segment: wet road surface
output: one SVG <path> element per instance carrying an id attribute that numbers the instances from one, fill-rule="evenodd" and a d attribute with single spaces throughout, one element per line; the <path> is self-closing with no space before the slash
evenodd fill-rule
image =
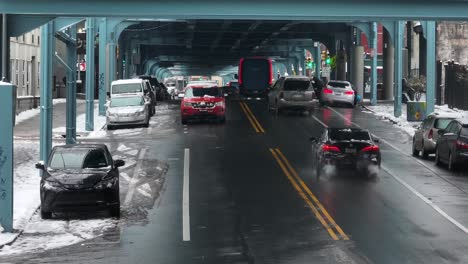
<path id="1" fill-rule="evenodd" d="M 97 235 L 64 248 L 40 249 L 30 245 L 36 241 L 30 237 L 45 237 L 47 232 L 40 232 L 44 221 L 34 217 L 23 235 L 14 245 L 22 245 L 30 250 L 11 255 L 0 255 L 0 263 L 270 263 L 468 263 L 468 234 L 464 228 L 468 226 L 468 178 L 463 171 L 453 173 L 435 166 L 432 162 L 410 156 L 411 139 L 407 134 L 359 109 L 317 107 L 311 116 L 294 113 L 285 113 L 278 116 L 268 112 L 264 101 L 253 100 L 242 103 L 235 101 L 229 102 L 226 124 L 198 123 L 181 126 L 177 103 L 158 105 L 158 111 L 149 128 L 122 129 L 108 132 L 108 137 L 99 141 L 107 143 L 113 155 L 127 160 L 127 166 L 122 169 L 121 186 L 122 219 L 101 220 L 105 228 L 93 227 Z M 355 174 L 316 177 L 311 162 L 311 150 L 308 138 L 319 135 L 323 126 L 360 126 L 368 129 L 379 138 L 383 159 L 382 168 L 377 179 L 367 179 Z M 77 224 L 82 220 L 72 216 L 69 225 Z M 92 221 L 97 216 L 88 216 L 82 221 Z M 184 189 L 184 182 L 189 179 L 188 189 Z M 68 232 L 65 224 L 62 232 Z"/>

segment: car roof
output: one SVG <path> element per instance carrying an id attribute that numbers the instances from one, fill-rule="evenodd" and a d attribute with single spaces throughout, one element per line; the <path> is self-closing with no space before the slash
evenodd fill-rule
<path id="1" fill-rule="evenodd" d="M 466 118 L 456 118 L 455 120 L 460 123 L 463 127 L 468 126 L 468 119 Z"/>
<path id="2" fill-rule="evenodd" d="M 436 118 L 444 118 L 463 119 L 463 115 L 460 113 L 453 113 L 443 112 L 441 113 L 437 112 L 433 112 L 428 115 L 428 117 L 432 116 Z"/>
<path id="3" fill-rule="evenodd" d="M 60 148 L 63 149 L 105 149 L 107 145 L 103 144 L 70 144 L 68 145 L 63 145 L 55 146 L 54 149 Z"/>
<path id="4" fill-rule="evenodd" d="M 284 79 L 287 80 L 303 80 L 310 81 L 309 77 L 305 76 L 285 76 Z"/>
<path id="5" fill-rule="evenodd" d="M 328 83 L 333 82 L 340 83 L 351 84 L 349 81 L 335 80 L 329 80 Z"/>
<path id="6" fill-rule="evenodd" d="M 117 95 L 110 98 L 110 100 L 117 98 L 121 99 L 124 98 L 132 98 L 137 97 L 144 98 L 143 94 L 139 93 L 134 93 L 136 94 L 127 94 Z"/>
<path id="7" fill-rule="evenodd" d="M 142 79 L 136 78 L 134 79 L 127 79 L 117 80 L 112 82 L 111 85 L 126 84 L 136 84 L 134 83 L 140 84 L 145 81 L 147 81 Z"/>

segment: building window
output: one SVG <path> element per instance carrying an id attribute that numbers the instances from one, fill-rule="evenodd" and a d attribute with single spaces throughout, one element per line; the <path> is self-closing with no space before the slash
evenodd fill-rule
<path id="1" fill-rule="evenodd" d="M 31 39 L 32 44 L 34 44 L 35 40 L 35 37 L 33 33 Z"/>
<path id="2" fill-rule="evenodd" d="M 40 45 L 40 36 L 37 36 L 37 45 Z"/>
<path id="3" fill-rule="evenodd" d="M 22 41 L 24 44 L 25 40 L 25 35 L 23 33 L 22 37 Z"/>

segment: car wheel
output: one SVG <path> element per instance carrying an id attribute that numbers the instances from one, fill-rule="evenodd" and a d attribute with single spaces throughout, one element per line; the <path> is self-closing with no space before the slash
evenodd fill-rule
<path id="1" fill-rule="evenodd" d="M 223 124 L 226 122 L 226 119 L 224 115 L 219 121 L 222 125 Z"/>
<path id="2" fill-rule="evenodd" d="M 440 157 L 438 148 L 436 146 L 435 163 L 438 167 L 439 166 L 441 165 Z"/>
<path id="3" fill-rule="evenodd" d="M 112 130 L 115 128 L 111 125 L 107 125 L 107 130 Z"/>
<path id="4" fill-rule="evenodd" d="M 414 139 L 413 138 L 412 151 L 412 155 L 417 157 L 418 155 L 419 157 L 419 150 L 416 149 L 416 143 Z"/>
<path id="5" fill-rule="evenodd" d="M 40 214 L 42 219 L 51 219 L 52 217 L 52 212 L 47 212 L 42 210 L 42 207 L 40 210 Z"/>
<path id="6" fill-rule="evenodd" d="M 421 151 L 421 155 L 423 159 L 427 159 L 429 154 L 425 149 L 424 142 L 423 140 Z"/>
<path id="7" fill-rule="evenodd" d="M 188 123 L 187 119 L 183 118 L 182 117 L 181 122 L 184 126 L 185 125 Z"/>
<path id="8" fill-rule="evenodd" d="M 454 162 L 452 153 L 449 153 L 448 168 L 450 171 L 454 171 L 456 168 L 456 164 Z"/>
<path id="9" fill-rule="evenodd" d="M 109 212 L 112 218 L 113 217 L 120 218 L 121 213 L 120 212 L 120 202 L 116 205 L 114 205 L 109 208 Z"/>

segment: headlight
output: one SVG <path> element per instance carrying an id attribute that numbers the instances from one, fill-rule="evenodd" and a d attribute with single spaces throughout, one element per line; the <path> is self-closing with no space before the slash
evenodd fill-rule
<path id="1" fill-rule="evenodd" d="M 113 187 L 115 183 L 117 178 L 115 177 L 111 177 L 113 178 L 105 178 L 101 181 L 99 182 L 95 185 L 95 189 L 106 189 L 111 188 Z"/>
<path id="2" fill-rule="evenodd" d="M 144 115 L 145 114 L 145 110 L 141 110 L 143 111 L 139 111 L 135 112 L 136 117 L 137 116 Z"/>
<path id="3" fill-rule="evenodd" d="M 62 186 L 57 182 L 53 181 L 49 181 L 45 180 L 44 179 L 42 187 L 45 189 L 51 190 L 52 189 L 56 189 Z"/>
<path id="4" fill-rule="evenodd" d="M 192 107 L 192 103 L 188 102 L 185 102 L 183 103 L 184 107 Z"/>
<path id="5" fill-rule="evenodd" d="M 224 107 L 224 102 L 222 101 L 218 102 L 216 102 L 216 106 Z"/>

